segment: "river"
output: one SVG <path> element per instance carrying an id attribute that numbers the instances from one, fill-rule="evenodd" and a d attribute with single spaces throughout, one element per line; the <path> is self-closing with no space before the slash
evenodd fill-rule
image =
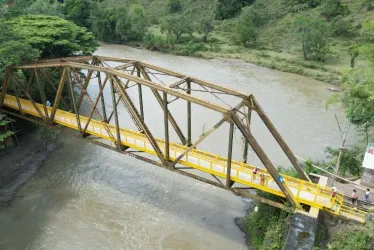
<path id="1" fill-rule="evenodd" d="M 41 169 L 19 192 L 11 206 L 0 210 L 0 249 L 182 249 L 247 249 L 243 233 L 235 225 L 234 218 L 244 215 L 250 201 L 235 196 L 231 193 L 117 153 L 70 136 L 68 132 L 63 131 L 59 139 L 63 147 L 52 154 Z M 295 153 L 306 158 L 320 159 L 324 157 L 323 150 L 326 146 L 339 144 L 340 139 L 333 113 L 341 114 L 340 108 L 325 109 L 325 100 L 330 95 L 327 84 L 300 76 L 276 71 L 237 61 L 199 59 L 188 57 L 180 57 L 131 48 L 126 46 L 103 44 L 96 53 L 100 55 L 131 58 L 141 60 L 236 89 L 249 94 L 254 94 L 263 108 Z M 290 166 L 263 127 L 254 124 L 253 130 L 257 133 L 258 139 L 277 165 Z M 206 145 L 219 153 L 227 151 L 222 149 L 219 140 Z M 192 131 L 195 136 L 201 133 L 201 127 L 206 124 L 200 124 Z M 195 111 L 196 119 L 206 116 L 204 112 Z M 256 163 L 255 154 L 249 153 L 249 161 Z M 239 158 L 241 153 L 237 144 L 234 155 Z M 90 89 L 91 93 L 98 90 Z"/>

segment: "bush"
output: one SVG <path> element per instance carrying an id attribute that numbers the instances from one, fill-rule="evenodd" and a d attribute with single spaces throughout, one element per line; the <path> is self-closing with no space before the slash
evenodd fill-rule
<path id="1" fill-rule="evenodd" d="M 146 34 L 145 38 L 144 39 L 145 48 L 154 51 L 167 52 L 171 52 L 174 48 L 174 46 L 176 42 L 174 38 L 172 37 L 168 37 L 164 38 L 164 37 L 151 34 Z"/>
<path id="2" fill-rule="evenodd" d="M 349 10 L 347 6 L 342 4 L 340 0 L 326 0 L 326 1 L 323 6 L 321 13 L 321 15 L 327 19 L 327 20 L 331 20 L 336 17 L 339 16 L 343 16 L 349 13 Z"/>
<path id="3" fill-rule="evenodd" d="M 191 41 L 190 41 L 182 47 L 182 48 L 178 53 L 178 54 L 187 56 L 192 54 L 198 51 L 203 51 L 207 50 L 206 46 L 202 43 L 195 43 Z"/>
<path id="4" fill-rule="evenodd" d="M 347 19 L 344 19 L 340 16 L 338 16 L 331 21 L 332 35 L 336 37 L 353 37 L 355 34 L 355 32 L 352 26 L 352 21 Z"/>
<path id="5" fill-rule="evenodd" d="M 248 236 L 249 244 L 256 249 L 266 250 L 269 249 L 282 249 L 288 229 L 288 222 L 289 214 L 282 210 L 263 203 L 258 203 L 258 212 L 253 212 L 249 214 L 246 218 L 245 223 L 246 232 Z M 269 194 L 259 191 L 258 191 L 260 196 L 273 200 L 276 199 L 274 195 Z"/>
<path id="6" fill-rule="evenodd" d="M 374 246 L 370 236 L 367 232 L 359 230 L 355 231 L 350 231 L 341 232 L 335 237 L 334 237 L 330 245 L 329 249 L 336 250 L 346 249 L 365 250 L 373 249 Z"/>

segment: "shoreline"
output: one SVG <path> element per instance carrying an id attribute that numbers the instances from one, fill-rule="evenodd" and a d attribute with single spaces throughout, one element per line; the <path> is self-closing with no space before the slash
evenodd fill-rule
<path id="1" fill-rule="evenodd" d="M 248 49 L 247 53 L 225 53 L 206 51 L 197 51 L 187 55 L 178 53 L 178 50 L 173 50 L 166 52 L 156 49 L 153 50 L 147 49 L 144 43 L 134 43 L 120 44 L 99 42 L 105 44 L 124 45 L 132 48 L 176 56 L 185 56 L 195 58 L 200 58 L 209 60 L 213 59 L 225 61 L 239 61 L 244 64 L 251 64 L 282 72 L 290 73 L 320 81 L 336 86 L 340 86 L 343 74 L 335 70 L 330 70 L 323 66 L 316 66 L 313 61 L 298 62 L 277 56 L 268 55 L 274 51 L 267 50 L 263 51 L 250 50 Z M 245 55 L 253 55 L 249 57 L 245 57 Z"/>
<path id="2" fill-rule="evenodd" d="M 56 143 L 50 143 L 46 144 L 43 140 L 37 138 L 36 133 L 29 133 L 31 134 L 22 135 L 21 138 L 20 147 L 12 146 L 2 152 L 1 153 L 1 161 L 5 164 L 1 168 L 2 172 L 0 176 L 0 209 L 11 206 L 12 202 L 17 196 L 18 191 L 26 184 L 30 181 L 30 180 L 43 166 L 44 161 L 50 157 L 50 155 L 63 145 Z"/>

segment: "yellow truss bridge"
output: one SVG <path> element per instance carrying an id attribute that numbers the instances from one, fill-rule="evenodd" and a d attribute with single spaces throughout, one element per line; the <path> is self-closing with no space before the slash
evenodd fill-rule
<path id="1" fill-rule="evenodd" d="M 357 221 L 365 222 L 366 212 L 344 205 L 343 195 L 339 193 L 332 197 L 332 189 L 324 183 L 320 184 L 312 183 L 298 165 L 297 169 L 304 180 L 277 173 L 266 156 L 250 133 L 250 129 L 243 125 L 241 121 L 249 117 L 244 115 L 242 120 L 231 112 L 239 112 L 240 108 L 247 106 L 249 111 L 255 111 L 264 118 L 265 124 L 273 125 L 266 121 L 266 116 L 253 97 L 242 96 L 231 90 L 196 79 L 185 76 L 147 64 L 129 60 L 98 57 L 79 57 L 68 59 L 43 61 L 37 64 L 21 65 L 8 68 L 0 99 L 0 106 L 4 111 L 27 119 L 36 118 L 47 124 L 59 124 L 81 132 L 86 137 L 90 135 L 101 138 L 116 146 L 117 150 L 122 151 L 131 148 L 160 158 L 162 165 L 172 168 L 177 164 L 187 166 L 226 180 L 226 185 L 222 184 L 224 188 L 231 188 L 234 183 L 253 188 L 285 198 L 289 201 L 296 211 L 308 210 L 310 214 L 319 209 Z M 190 102 L 214 109 L 224 114 L 224 118 L 217 123 L 213 128 L 201 135 L 197 141 L 192 144 L 190 130 L 186 139 L 169 112 L 167 108 L 168 103 L 159 94 L 159 90 L 165 95 L 172 95 Z M 235 123 L 264 164 L 265 168 L 258 168 L 243 161 L 231 160 L 230 145 L 228 158 L 206 152 L 197 149 L 197 145 L 207 137 L 224 122 L 230 122 L 230 133 L 229 144 L 232 144 L 232 132 Z M 141 96 L 141 85 L 151 88 L 156 86 L 155 94 L 165 114 L 165 139 L 153 137 L 145 124 Z M 194 82 L 205 88 L 210 88 L 237 96 L 244 99 L 234 110 L 230 109 L 226 112 L 222 112 L 217 105 L 199 100 L 189 99 L 191 91 L 190 85 Z M 53 106 L 38 103 L 30 96 L 30 89 L 34 86 L 42 86 L 40 76 L 40 69 L 59 69 L 61 76 L 55 89 L 56 93 Z M 90 116 L 79 115 L 79 107 L 87 91 L 88 84 L 94 81 L 93 72 L 99 72 L 106 75 L 104 82 L 100 74 L 96 74 L 95 82 L 101 91 L 96 99 L 88 98 L 94 107 Z M 139 129 L 135 131 L 120 127 L 118 119 L 117 108 L 121 101 Z M 110 82 L 114 104 L 112 112 L 108 120 L 102 94 L 107 82 Z M 167 86 L 153 83 L 149 75 L 161 72 L 180 79 Z M 139 89 L 140 97 L 140 113 L 126 93 L 130 81 L 134 82 Z M 170 142 L 168 136 L 168 125 L 170 121 L 182 141 L 181 144 Z M 72 97 L 69 111 L 65 111 L 60 108 L 63 104 L 68 107 L 69 100 L 62 100 L 63 85 L 68 85 L 69 92 Z M 7 86 L 18 83 L 23 92 L 22 96 L 7 94 Z M 29 81 L 22 84 L 15 74 L 16 70 L 23 70 L 29 76 Z M 188 83 L 187 95 L 172 89 L 183 83 Z M 100 119 L 93 119 L 93 113 L 98 112 L 97 106 L 101 99 L 104 108 L 99 115 Z M 77 99 L 72 88 L 81 84 L 81 94 Z M 82 80 L 75 79 L 73 74 L 87 70 Z M 108 67 L 104 61 L 109 61 L 123 64 Z M 272 131 L 272 126 L 267 126 L 274 136 L 279 136 L 276 132 Z M 41 93 L 41 99 L 45 101 L 45 94 Z M 115 124 L 109 122 L 114 115 Z M 276 201 L 267 203 L 277 206 Z M 276 138 L 282 147 L 282 140 Z M 133 76 L 134 72 L 138 72 L 137 77 Z"/>

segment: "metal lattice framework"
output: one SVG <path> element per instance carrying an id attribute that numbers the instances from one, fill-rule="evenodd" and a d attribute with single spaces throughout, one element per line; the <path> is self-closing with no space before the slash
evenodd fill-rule
<path id="1" fill-rule="evenodd" d="M 233 182 L 230 177 L 233 145 L 234 127 L 236 126 L 245 140 L 243 156 L 243 162 L 247 161 L 248 145 L 252 148 L 291 205 L 295 208 L 299 207 L 299 203 L 281 178 L 279 173 L 263 149 L 256 140 L 251 130 L 251 118 L 253 112 L 257 113 L 269 131 L 304 181 L 310 182 L 309 178 L 300 165 L 295 156 L 254 97 L 228 88 L 139 61 L 99 56 L 82 56 L 41 61 L 8 67 L 4 77 L 0 99 L 0 108 L 12 115 L 44 124 L 53 125 L 58 110 L 63 109 L 74 115 L 81 135 L 90 139 L 87 132 L 94 116 L 100 120 L 110 139 L 115 145 L 110 145 L 97 141 L 95 142 L 102 145 L 178 172 L 223 188 L 231 189 Z M 184 171 L 176 166 L 177 162 L 194 149 L 224 123 L 229 123 L 226 183 L 205 179 Z M 121 129 L 118 112 L 122 107 L 130 116 L 140 133 L 144 135 L 150 143 L 158 159 L 157 161 L 132 152 L 121 143 Z M 163 110 L 164 141 L 162 149 L 149 128 L 153 125 L 146 122 L 143 104 L 143 94 L 144 88 L 149 88 L 159 105 L 152 108 Z M 204 107 L 212 111 L 222 114 L 222 118 L 210 129 L 199 136 L 197 140 L 192 141 L 191 131 L 192 123 L 197 122 L 192 119 L 192 104 Z M 171 104 L 177 100 L 185 101 L 186 105 L 187 128 L 183 132 L 170 110 Z M 171 144 L 169 136 L 169 123 L 176 134 L 181 144 L 186 146 L 185 151 L 172 161 L 169 148 Z M 39 119 L 29 116 L 20 103 L 21 98 L 28 100 L 37 111 Z M 8 93 L 15 96 L 18 105 L 17 112 L 4 106 L 4 101 Z M 92 110 L 82 127 L 81 116 L 81 108 L 84 100 L 92 105 Z M 52 88 L 54 98 L 52 107 L 48 107 L 46 89 L 47 83 Z M 228 105 L 219 98 L 223 95 L 235 100 L 235 106 Z M 106 102 L 103 94 L 105 90 L 110 91 L 112 99 L 111 106 Z M 137 88 L 137 104 L 129 94 L 129 88 Z M 97 96 L 92 97 L 87 89 L 92 86 L 99 89 Z M 261 201 L 279 207 L 284 206 L 260 197 Z M 30 93 L 33 88 L 39 91 L 38 101 Z M 45 70 L 58 76 L 58 80 L 50 78 L 50 74 L 45 74 Z M 109 124 L 113 124 L 116 130 L 115 134 L 108 128 Z M 168 79 L 168 85 L 160 80 L 161 76 Z M 26 79 L 19 76 L 21 70 Z M 200 98 L 193 94 L 199 92 Z"/>

